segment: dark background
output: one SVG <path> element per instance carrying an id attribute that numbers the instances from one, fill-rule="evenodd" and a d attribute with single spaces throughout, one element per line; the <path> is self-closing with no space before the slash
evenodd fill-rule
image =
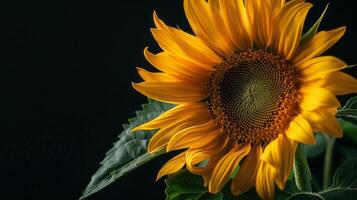
<path id="1" fill-rule="evenodd" d="M 159 51 L 148 29 L 153 26 L 152 13 L 155 9 L 168 24 L 190 31 L 183 13 L 182 0 L 133 0 L 110 3 L 50 3 L 46 2 L 36 3 L 32 2 L 1 5 L 1 54 L 1 110 L 2 118 L 0 146 L 0 199 L 78 199 L 104 155 L 111 147 L 121 129 L 121 125 L 146 101 L 145 97 L 133 90 L 130 83 L 140 81 L 135 69 L 136 65 L 150 68 L 142 53 L 144 47 L 149 46 L 152 51 Z M 107 200 L 146 199 L 164 199 L 164 181 L 153 182 L 162 163 L 170 157 L 163 156 L 141 167 L 89 199 Z M 357 42 L 355 37 L 357 25 L 354 21 L 354 7 L 351 2 L 332 0 L 327 14 L 320 28 L 327 29 L 343 25 L 348 25 L 347 35 L 328 53 L 337 55 L 351 65 L 357 62 L 354 49 Z M 317 1 L 306 24 L 310 26 L 322 11 L 328 1 Z"/>

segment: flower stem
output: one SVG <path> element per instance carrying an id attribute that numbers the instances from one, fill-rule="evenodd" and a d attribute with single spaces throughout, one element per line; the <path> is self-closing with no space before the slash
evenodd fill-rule
<path id="1" fill-rule="evenodd" d="M 323 190 L 325 190 L 329 187 L 331 183 L 332 173 L 332 165 L 333 157 L 334 143 L 335 145 L 336 138 L 332 138 L 326 135 L 324 135 L 327 146 L 326 149 L 324 162 L 323 179 Z"/>
<path id="2" fill-rule="evenodd" d="M 297 148 L 293 167 L 296 185 L 299 190 L 301 191 L 308 192 L 312 192 L 311 179 L 311 174 L 310 169 L 307 162 L 304 150 L 302 144 L 299 144 L 299 146 Z"/>

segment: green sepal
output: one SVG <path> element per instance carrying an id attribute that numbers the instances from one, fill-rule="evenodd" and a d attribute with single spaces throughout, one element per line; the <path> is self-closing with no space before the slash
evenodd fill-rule
<path id="1" fill-rule="evenodd" d="M 308 41 L 316 34 L 318 30 L 322 20 L 324 18 L 324 14 L 325 15 L 328 8 L 329 4 L 327 4 L 323 12 L 319 18 L 314 24 L 303 36 L 301 40 L 301 44 L 302 44 Z"/>

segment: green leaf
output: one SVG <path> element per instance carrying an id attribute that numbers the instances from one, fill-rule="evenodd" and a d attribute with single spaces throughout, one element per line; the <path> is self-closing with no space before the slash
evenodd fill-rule
<path id="1" fill-rule="evenodd" d="M 324 197 L 327 200 L 342 200 L 340 199 L 347 200 L 356 200 L 357 198 L 357 189 L 341 188 L 342 189 L 336 188 L 335 189 L 327 190 L 323 192 L 320 193 L 320 195 Z"/>
<path id="2" fill-rule="evenodd" d="M 319 193 L 323 197 L 328 200 L 337 200 L 341 199 L 348 200 L 357 199 L 357 158 L 354 158 L 343 163 L 337 170 L 334 176 L 333 182 L 330 188 L 326 190 Z"/>
<path id="3" fill-rule="evenodd" d="M 297 188 L 301 191 L 307 192 L 311 192 L 312 191 L 311 182 L 311 174 L 305 155 L 304 150 L 301 144 L 298 145 L 296 153 L 293 168 L 294 171 L 295 181 Z"/>
<path id="4" fill-rule="evenodd" d="M 352 123 L 357 124 L 357 109 L 340 109 L 337 114 L 337 117 L 339 117 L 343 119 Z"/>
<path id="5" fill-rule="evenodd" d="M 327 4 L 323 12 L 320 17 L 315 23 L 303 36 L 301 40 L 301 43 L 304 43 L 312 38 L 317 32 L 319 28 L 321 22 L 327 10 L 329 5 Z"/>
<path id="6" fill-rule="evenodd" d="M 326 200 L 323 197 L 318 194 L 314 193 L 297 193 L 299 194 L 295 194 L 289 197 L 287 200 Z"/>
<path id="7" fill-rule="evenodd" d="M 248 191 L 244 193 L 239 195 L 240 196 L 236 196 L 231 193 L 231 184 L 226 184 L 222 191 L 223 195 L 223 200 L 260 200 L 260 199 L 255 189 L 253 188 Z"/>
<path id="8" fill-rule="evenodd" d="M 118 141 L 114 145 L 106 154 L 106 156 L 102 162 L 100 167 L 92 177 L 90 182 L 83 193 L 81 199 L 83 199 L 99 191 L 109 185 L 136 168 L 163 153 L 161 152 L 151 154 L 147 154 L 147 144 L 155 131 L 138 131 L 132 134 L 131 129 L 156 117 L 166 110 L 170 109 L 172 105 L 155 101 L 149 99 L 148 103 L 143 105 L 141 110 L 136 112 L 136 118 L 129 119 L 129 123 L 123 125 L 123 129 L 124 129 L 118 137 Z"/>
<path id="9" fill-rule="evenodd" d="M 326 147 L 326 143 L 322 134 L 318 133 L 316 135 L 316 144 L 310 145 L 312 144 L 303 144 L 303 147 L 306 157 L 309 158 L 315 157 L 320 155 L 324 152 Z"/>
<path id="10" fill-rule="evenodd" d="M 357 145 L 357 125 L 355 125 L 352 123 L 348 121 L 346 121 L 342 119 L 338 119 L 339 123 L 340 123 L 341 127 L 343 130 L 345 136 L 347 137 Z"/>
<path id="11" fill-rule="evenodd" d="M 198 199 L 202 200 L 206 200 L 210 199 L 215 200 L 219 200 L 223 199 L 218 197 L 220 196 L 214 195 L 208 194 L 208 193 L 207 189 L 203 186 L 203 180 L 201 176 L 195 175 L 186 170 L 182 170 L 177 173 L 169 176 L 165 181 L 167 186 L 165 192 L 167 196 L 166 200 L 180 200 L 184 199 L 193 200 L 198 200 Z"/>
<path id="12" fill-rule="evenodd" d="M 357 96 L 350 98 L 343 107 L 343 109 L 347 109 L 352 108 L 357 109 Z"/>
<path id="13" fill-rule="evenodd" d="M 336 116 L 341 118 L 352 123 L 357 124 L 357 95 L 356 97 L 352 97 L 352 98 L 348 100 L 344 107 L 343 107 L 340 109 L 338 111 Z"/>
<path id="14" fill-rule="evenodd" d="M 170 176 L 165 180 L 167 187 L 165 191 L 166 195 L 166 200 L 194 200 L 192 199 L 199 200 L 258 200 L 260 199 L 254 189 L 252 189 L 238 196 L 234 196 L 231 192 L 230 187 L 231 184 L 226 184 L 222 191 L 216 194 L 212 194 L 208 192 L 207 188 L 203 186 L 203 179 L 201 176 L 193 174 L 186 170 L 182 170 Z"/>
<path id="15" fill-rule="evenodd" d="M 343 163 L 337 170 L 334 176 L 333 181 L 331 188 L 353 188 L 357 189 L 357 158 L 353 158 L 355 159 L 351 159 Z"/>
<path id="16" fill-rule="evenodd" d="M 345 158 L 348 159 L 356 158 L 357 156 L 357 149 L 350 146 L 340 146 L 339 149 Z"/>
<path id="17" fill-rule="evenodd" d="M 227 199 L 224 199 L 224 195 L 220 192 L 216 194 L 210 194 L 208 193 L 201 197 L 200 200 L 223 200 L 223 199 L 225 200 Z"/>

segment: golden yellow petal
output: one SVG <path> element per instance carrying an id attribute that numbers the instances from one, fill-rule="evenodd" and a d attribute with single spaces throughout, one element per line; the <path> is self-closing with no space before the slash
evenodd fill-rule
<path id="1" fill-rule="evenodd" d="M 275 191 L 274 180 L 276 176 L 276 169 L 269 164 L 265 162 L 261 162 L 257 173 L 256 184 L 256 190 L 259 196 L 264 200 L 270 200 L 274 199 Z"/>
<path id="2" fill-rule="evenodd" d="M 238 165 L 241 160 L 250 152 L 251 148 L 250 144 L 246 145 L 247 144 L 243 144 L 241 145 L 237 145 L 229 152 L 223 157 L 220 160 L 215 167 L 213 171 L 208 184 L 208 188 L 209 192 L 214 193 L 216 193 L 220 191 L 233 173 L 235 169 Z"/>
<path id="3" fill-rule="evenodd" d="M 229 139 L 229 138 L 223 135 L 222 137 L 217 138 L 217 140 L 205 145 L 203 145 L 200 147 L 195 148 L 191 148 L 187 150 L 186 159 L 186 165 L 187 169 L 193 173 L 202 175 L 206 175 L 210 173 L 215 166 L 218 161 L 226 154 L 228 149 L 230 150 Z M 195 166 L 199 163 L 203 161 L 207 161 L 208 162 L 206 166 L 200 166 L 202 167 Z M 206 184 L 208 180 L 209 179 L 205 180 L 205 184 Z"/>
<path id="4" fill-rule="evenodd" d="M 217 32 L 226 42 L 228 46 L 231 50 L 230 54 L 232 54 L 235 48 L 234 46 L 234 42 L 230 36 L 229 33 L 229 27 L 226 26 L 225 23 L 224 19 L 222 15 L 222 5 L 220 5 L 221 1 L 222 0 L 209 0 L 208 2 L 210 10 L 210 16 L 211 14 L 213 24 Z M 224 0 L 222 1 L 226 1 L 228 0 Z"/>
<path id="5" fill-rule="evenodd" d="M 300 107 L 304 110 L 309 110 L 309 111 L 318 109 L 323 108 L 331 108 L 340 107 L 340 103 L 337 99 L 332 93 L 325 89 L 316 87 L 305 87 L 300 90 L 302 98 L 300 103 Z"/>
<path id="6" fill-rule="evenodd" d="M 215 24 L 209 3 L 204 0 L 184 0 L 184 8 L 186 16 L 191 27 L 194 33 L 206 43 L 207 45 L 221 56 L 224 57 L 229 56 L 234 50 L 232 44 L 227 43 L 226 35 L 222 35 L 222 30 L 219 30 L 215 25 Z"/>
<path id="7" fill-rule="evenodd" d="M 204 124 L 202 124 L 186 128 L 175 134 L 170 140 L 167 146 L 167 151 L 171 151 L 190 147 L 195 148 L 195 146 L 209 143 L 219 137 L 221 132 L 220 131 L 216 124 L 212 121 L 209 122 Z"/>
<path id="8" fill-rule="evenodd" d="M 261 0 L 245 0 L 248 16 L 248 18 L 250 22 L 252 29 L 253 38 L 257 45 L 262 48 L 266 48 L 271 44 L 272 40 L 273 31 L 272 16 L 273 15 L 271 5 L 269 1 Z"/>
<path id="9" fill-rule="evenodd" d="M 324 56 L 320 57 L 314 58 L 313 59 L 303 62 L 299 65 L 297 66 L 300 72 L 301 78 L 302 81 L 305 82 L 321 78 L 321 77 L 330 73 L 338 71 L 347 67 L 347 64 L 343 61 L 333 56 Z"/>
<path id="10" fill-rule="evenodd" d="M 209 114 L 207 106 L 205 103 L 197 102 L 198 103 L 182 104 L 181 104 L 163 113 L 156 118 L 141 125 L 133 129 L 132 130 L 132 131 L 143 130 L 154 130 L 159 128 L 163 128 L 169 126 L 173 123 L 174 123 L 178 120 L 185 118 L 194 118 L 201 115 L 205 116 L 206 117 L 206 119 Z"/>
<path id="11" fill-rule="evenodd" d="M 148 48 L 144 48 L 144 55 L 149 62 L 155 67 L 161 71 L 173 76 L 177 78 L 178 79 L 191 82 L 206 82 L 211 72 L 209 70 L 205 69 L 202 67 L 198 67 L 194 64 L 181 58 L 171 56 L 165 52 L 162 52 L 157 54 L 153 54 L 148 51 Z"/>
<path id="12" fill-rule="evenodd" d="M 303 62 L 320 55 L 323 53 L 336 43 L 344 34 L 346 29 L 346 27 L 341 27 L 328 31 L 323 31 L 319 32 L 308 41 L 301 45 L 297 51 L 297 52 L 292 61 L 293 64 L 298 65 Z"/>
<path id="13" fill-rule="evenodd" d="M 273 16 L 274 18 L 278 16 L 276 15 L 278 15 L 285 4 L 285 0 L 271 0 L 271 5 L 273 12 Z M 291 2 L 293 1 L 290 1 L 287 3 Z"/>
<path id="14" fill-rule="evenodd" d="M 256 146 L 252 147 L 252 149 L 250 152 L 243 161 L 240 167 L 236 176 L 232 181 L 231 190 L 234 195 L 239 195 L 247 191 L 255 185 L 257 173 L 260 163 L 260 159 L 259 159 L 262 153 L 262 147 L 259 145 Z"/>
<path id="15" fill-rule="evenodd" d="M 176 156 L 167 162 L 160 170 L 157 176 L 156 180 L 158 180 L 162 177 L 166 175 L 168 175 L 176 172 L 180 170 L 185 164 L 185 156 L 186 152 L 184 152 Z"/>
<path id="16" fill-rule="evenodd" d="M 220 15 L 225 26 L 227 30 L 227 34 L 230 38 L 232 43 L 233 43 L 235 48 L 240 49 L 245 49 L 252 46 L 253 42 L 250 33 L 250 27 L 249 22 L 247 19 L 246 11 L 243 0 L 215 0 L 219 5 L 219 9 Z"/>
<path id="17" fill-rule="evenodd" d="M 285 186 L 285 182 L 286 182 L 290 174 L 293 164 L 295 154 L 296 150 L 297 144 L 295 141 L 288 139 L 285 135 L 281 134 L 277 138 L 269 143 L 265 149 L 261 157 L 261 159 L 265 161 L 271 165 L 276 168 L 276 172 L 277 172 L 275 181 L 278 186 L 281 190 L 283 190 Z M 297 135 L 297 132 L 293 133 Z"/>
<path id="18" fill-rule="evenodd" d="M 132 85 L 136 90 L 144 95 L 156 100 L 160 101 L 174 104 L 189 103 L 197 102 L 207 97 L 208 93 L 206 87 L 202 84 L 198 84 L 183 82 L 143 82 L 139 83 L 132 83 Z"/>
<path id="19" fill-rule="evenodd" d="M 309 3 L 302 3 L 294 1 L 291 1 L 284 6 L 281 11 L 277 19 L 277 24 L 275 32 L 277 32 L 277 35 L 273 42 L 278 42 L 277 49 L 279 53 L 285 57 L 285 59 L 290 60 L 299 46 L 301 38 L 303 28 L 306 17 L 309 10 L 313 5 Z"/>
<path id="20" fill-rule="evenodd" d="M 187 37 L 185 41 L 182 39 L 189 36 L 184 35 L 182 31 L 170 31 L 153 28 L 152 27 L 151 31 L 155 39 L 159 45 L 164 51 L 173 56 L 181 58 L 189 61 L 196 66 L 201 66 L 205 68 L 211 69 L 212 66 L 218 63 L 220 59 L 216 56 L 218 61 L 213 62 L 210 60 L 215 60 L 213 56 L 211 58 L 209 55 L 210 51 L 205 51 L 206 49 L 201 48 L 194 43 L 198 43 L 199 39 L 195 40 Z M 176 34 L 181 32 L 181 35 Z M 215 55 L 214 53 L 211 54 Z"/>
<path id="21" fill-rule="evenodd" d="M 193 63 L 195 63 L 200 66 L 208 68 L 208 70 L 212 70 L 212 66 L 221 62 L 221 58 L 214 52 L 204 43 L 197 37 L 187 33 L 179 29 L 168 26 L 162 21 L 157 16 L 156 12 L 154 12 L 154 21 L 158 29 L 152 29 L 155 33 L 155 34 L 160 40 L 164 42 L 163 46 L 167 49 L 169 53 L 175 56 L 181 56 L 187 60 L 189 60 Z M 177 53 L 180 52 L 180 54 Z"/>
<path id="22" fill-rule="evenodd" d="M 330 74 L 329 74 L 322 78 L 321 81 L 321 86 L 331 92 L 332 94 L 337 95 L 344 95 L 353 93 L 357 93 L 357 80 L 353 77 L 345 73 L 341 72 L 335 72 Z"/>
<path id="23" fill-rule="evenodd" d="M 299 114 L 291 121 L 286 131 L 286 136 L 290 139 L 297 141 L 301 143 L 308 144 L 315 144 L 316 142 L 313 131 L 310 124 L 309 123 L 303 116 Z"/>
<path id="24" fill-rule="evenodd" d="M 166 82 L 174 81 L 172 82 L 179 81 L 174 77 L 169 75 L 169 74 L 158 72 L 150 72 L 142 68 L 137 67 L 137 70 L 142 79 L 149 82 L 159 82 L 164 81 L 162 82 L 168 81 Z"/>
<path id="25" fill-rule="evenodd" d="M 148 152 L 150 153 L 158 151 L 163 150 L 165 149 L 172 136 L 176 134 L 178 132 L 186 128 L 209 122 L 211 120 L 209 116 L 204 116 L 198 115 L 201 117 L 197 117 L 197 115 L 192 115 L 193 116 L 186 116 L 178 119 L 174 122 L 173 122 L 156 132 L 150 140 L 148 147 Z"/>
<path id="26" fill-rule="evenodd" d="M 305 119 L 307 119 L 313 128 L 314 130 L 323 132 L 333 137 L 342 137 L 343 133 L 343 131 L 339 123 L 336 119 L 335 115 L 337 111 L 335 108 L 333 112 L 331 109 L 320 109 L 322 110 L 318 110 L 310 112 L 303 112 L 302 115 L 303 115 Z"/>

